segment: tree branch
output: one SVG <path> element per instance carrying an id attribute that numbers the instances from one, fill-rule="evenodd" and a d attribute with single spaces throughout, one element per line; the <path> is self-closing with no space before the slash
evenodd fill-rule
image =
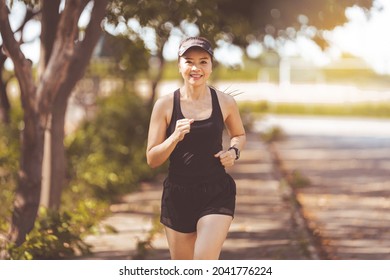
<path id="1" fill-rule="evenodd" d="M 60 17 L 59 12 L 59 8 L 61 1 L 59 0 L 50 0 L 48 1 L 46 0 L 42 2 L 42 8 L 41 31 L 41 54 L 39 67 L 41 67 L 39 71 L 41 74 L 44 70 L 49 60 L 52 50 Z"/>
<path id="2" fill-rule="evenodd" d="M 78 43 L 76 47 L 75 54 L 72 60 L 70 67 L 70 71 L 71 75 L 69 75 L 62 85 L 60 94 L 66 96 L 70 95 L 71 91 L 79 79 L 83 77 L 85 70 L 90 61 L 92 54 L 97 42 L 102 34 L 102 29 L 101 24 L 106 12 L 108 0 L 99 0 L 94 2 L 94 6 L 91 13 L 91 19 L 86 29 L 85 34 L 84 40 Z"/>
<path id="3" fill-rule="evenodd" d="M 77 34 L 78 26 L 78 21 L 82 12 L 87 4 L 88 4 L 89 0 L 69 0 L 65 2 L 65 7 L 63 11 L 59 22 L 56 36 L 55 45 L 60 46 L 60 50 L 64 47 L 63 43 L 70 44 L 68 45 L 73 45 L 75 38 Z"/>
<path id="4" fill-rule="evenodd" d="M 41 113 L 41 125 L 46 126 L 48 114 L 51 106 L 58 92 L 60 86 L 66 78 L 69 73 L 69 66 L 75 51 L 75 41 L 78 29 L 78 20 L 88 1 L 86 0 L 70 0 L 66 2 L 65 7 L 61 15 L 52 52 L 46 68 L 42 75 L 37 91 L 39 112 Z"/>
<path id="5" fill-rule="evenodd" d="M 19 44 L 14 37 L 14 33 L 11 28 L 8 15 L 9 15 L 9 10 L 5 3 L 5 0 L 0 0 L 0 28 L 1 34 L 3 41 L 3 49 L 5 46 L 5 51 L 7 55 L 12 59 L 14 65 L 15 71 L 16 76 L 19 82 L 23 103 L 23 107 L 29 110 L 35 110 L 34 101 L 34 96 L 28 93 L 34 90 L 35 86 L 33 81 L 32 70 L 32 65 L 31 61 L 26 59 L 20 48 Z"/>

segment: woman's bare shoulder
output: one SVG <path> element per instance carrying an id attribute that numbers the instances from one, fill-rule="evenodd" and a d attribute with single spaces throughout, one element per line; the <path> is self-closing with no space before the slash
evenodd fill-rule
<path id="1" fill-rule="evenodd" d="M 156 101 L 154 105 L 153 110 L 155 113 L 164 114 L 169 114 L 169 112 L 172 112 L 173 108 L 173 92 L 171 95 L 171 93 L 159 97 Z"/>
<path id="2" fill-rule="evenodd" d="M 217 95 L 219 103 L 223 116 L 224 120 L 225 120 L 232 114 L 236 111 L 237 111 L 237 104 L 233 96 L 228 93 L 215 89 L 215 90 L 217 93 Z"/>
<path id="3" fill-rule="evenodd" d="M 216 91 L 218 98 L 219 102 L 225 107 L 229 107 L 237 105 L 236 104 L 236 102 L 233 96 L 228 93 L 221 91 L 217 89 L 214 90 Z"/>
<path id="4" fill-rule="evenodd" d="M 172 106 L 173 102 L 173 93 L 169 93 L 161 96 L 156 100 L 155 105 L 156 106 L 162 106 L 164 107 L 169 105 L 170 103 Z"/>
<path id="5" fill-rule="evenodd" d="M 170 121 L 173 109 L 173 93 L 171 93 L 159 97 L 156 101 L 153 108 L 153 112 L 152 115 L 154 116 L 153 120 L 160 120 L 160 122 L 163 118 L 168 124 Z"/>

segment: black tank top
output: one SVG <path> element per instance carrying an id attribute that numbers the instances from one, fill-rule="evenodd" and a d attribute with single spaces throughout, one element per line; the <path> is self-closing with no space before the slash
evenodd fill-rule
<path id="1" fill-rule="evenodd" d="M 219 159 L 214 157 L 215 154 L 222 150 L 222 137 L 224 126 L 223 115 L 218 100 L 217 94 L 214 89 L 210 88 L 212 100 L 212 112 L 209 118 L 202 120 L 194 121 L 191 125 L 190 133 L 186 134 L 183 140 L 179 142 L 170 156 L 169 172 L 169 176 L 172 181 L 191 182 L 202 180 L 225 173 L 225 170 Z M 174 92 L 172 117 L 166 133 L 168 138 L 174 132 L 177 120 L 185 118 L 181 110 L 180 99 L 180 91 L 179 89 Z"/>

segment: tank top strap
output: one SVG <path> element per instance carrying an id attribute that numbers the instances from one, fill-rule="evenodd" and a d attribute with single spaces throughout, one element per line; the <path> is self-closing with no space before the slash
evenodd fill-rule
<path id="1" fill-rule="evenodd" d="M 217 94 L 215 90 L 216 89 L 214 89 L 210 87 L 210 89 L 212 97 L 212 114 L 214 118 L 218 118 L 223 121 L 223 116 L 221 108 L 219 102 Z"/>
<path id="2" fill-rule="evenodd" d="M 184 117 L 181 116 L 180 103 L 180 89 L 178 89 L 174 91 L 173 96 L 173 106 L 170 123 L 169 124 L 167 128 L 166 133 L 167 137 L 171 135 L 174 132 L 177 120 L 178 120 Z"/>
<path id="3" fill-rule="evenodd" d="M 173 114 L 175 117 L 177 119 L 181 117 L 180 102 L 180 89 L 176 89 L 174 93 L 173 108 Z"/>

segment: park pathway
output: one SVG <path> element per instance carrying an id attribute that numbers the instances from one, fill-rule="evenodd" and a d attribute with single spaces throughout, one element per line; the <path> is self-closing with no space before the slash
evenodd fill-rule
<path id="1" fill-rule="evenodd" d="M 252 259 L 290 260 L 295 259 L 314 259 L 318 258 L 317 254 L 308 237 L 304 224 L 297 213 L 290 197 L 291 193 L 279 181 L 279 176 L 268 148 L 260 140 L 259 134 L 249 134 L 246 147 L 236 165 L 228 171 L 237 182 L 237 201 L 236 214 L 221 254 L 221 259 L 235 259 L 239 260 Z M 169 259 L 169 253 L 166 240 L 162 228 L 158 222 L 161 192 L 162 177 L 154 182 L 143 183 L 140 190 L 134 193 L 124 196 L 120 202 L 111 206 L 112 215 L 102 222 L 102 230 L 106 224 L 116 229 L 117 233 L 104 232 L 100 234 L 87 237 L 85 241 L 93 246 L 91 255 L 83 258 L 93 259 Z"/>
<path id="2" fill-rule="evenodd" d="M 305 216 L 323 251 L 322 258 L 332 259 L 373 260 L 383 259 L 390 260 L 390 120 L 311 117 L 274 116 L 267 121 L 281 127 L 287 134 L 287 139 L 275 144 L 276 150 L 282 160 L 283 167 L 289 172 L 300 176 L 301 183 L 305 179 L 307 183 L 302 185 L 296 191 L 298 200 L 301 205 Z"/>

